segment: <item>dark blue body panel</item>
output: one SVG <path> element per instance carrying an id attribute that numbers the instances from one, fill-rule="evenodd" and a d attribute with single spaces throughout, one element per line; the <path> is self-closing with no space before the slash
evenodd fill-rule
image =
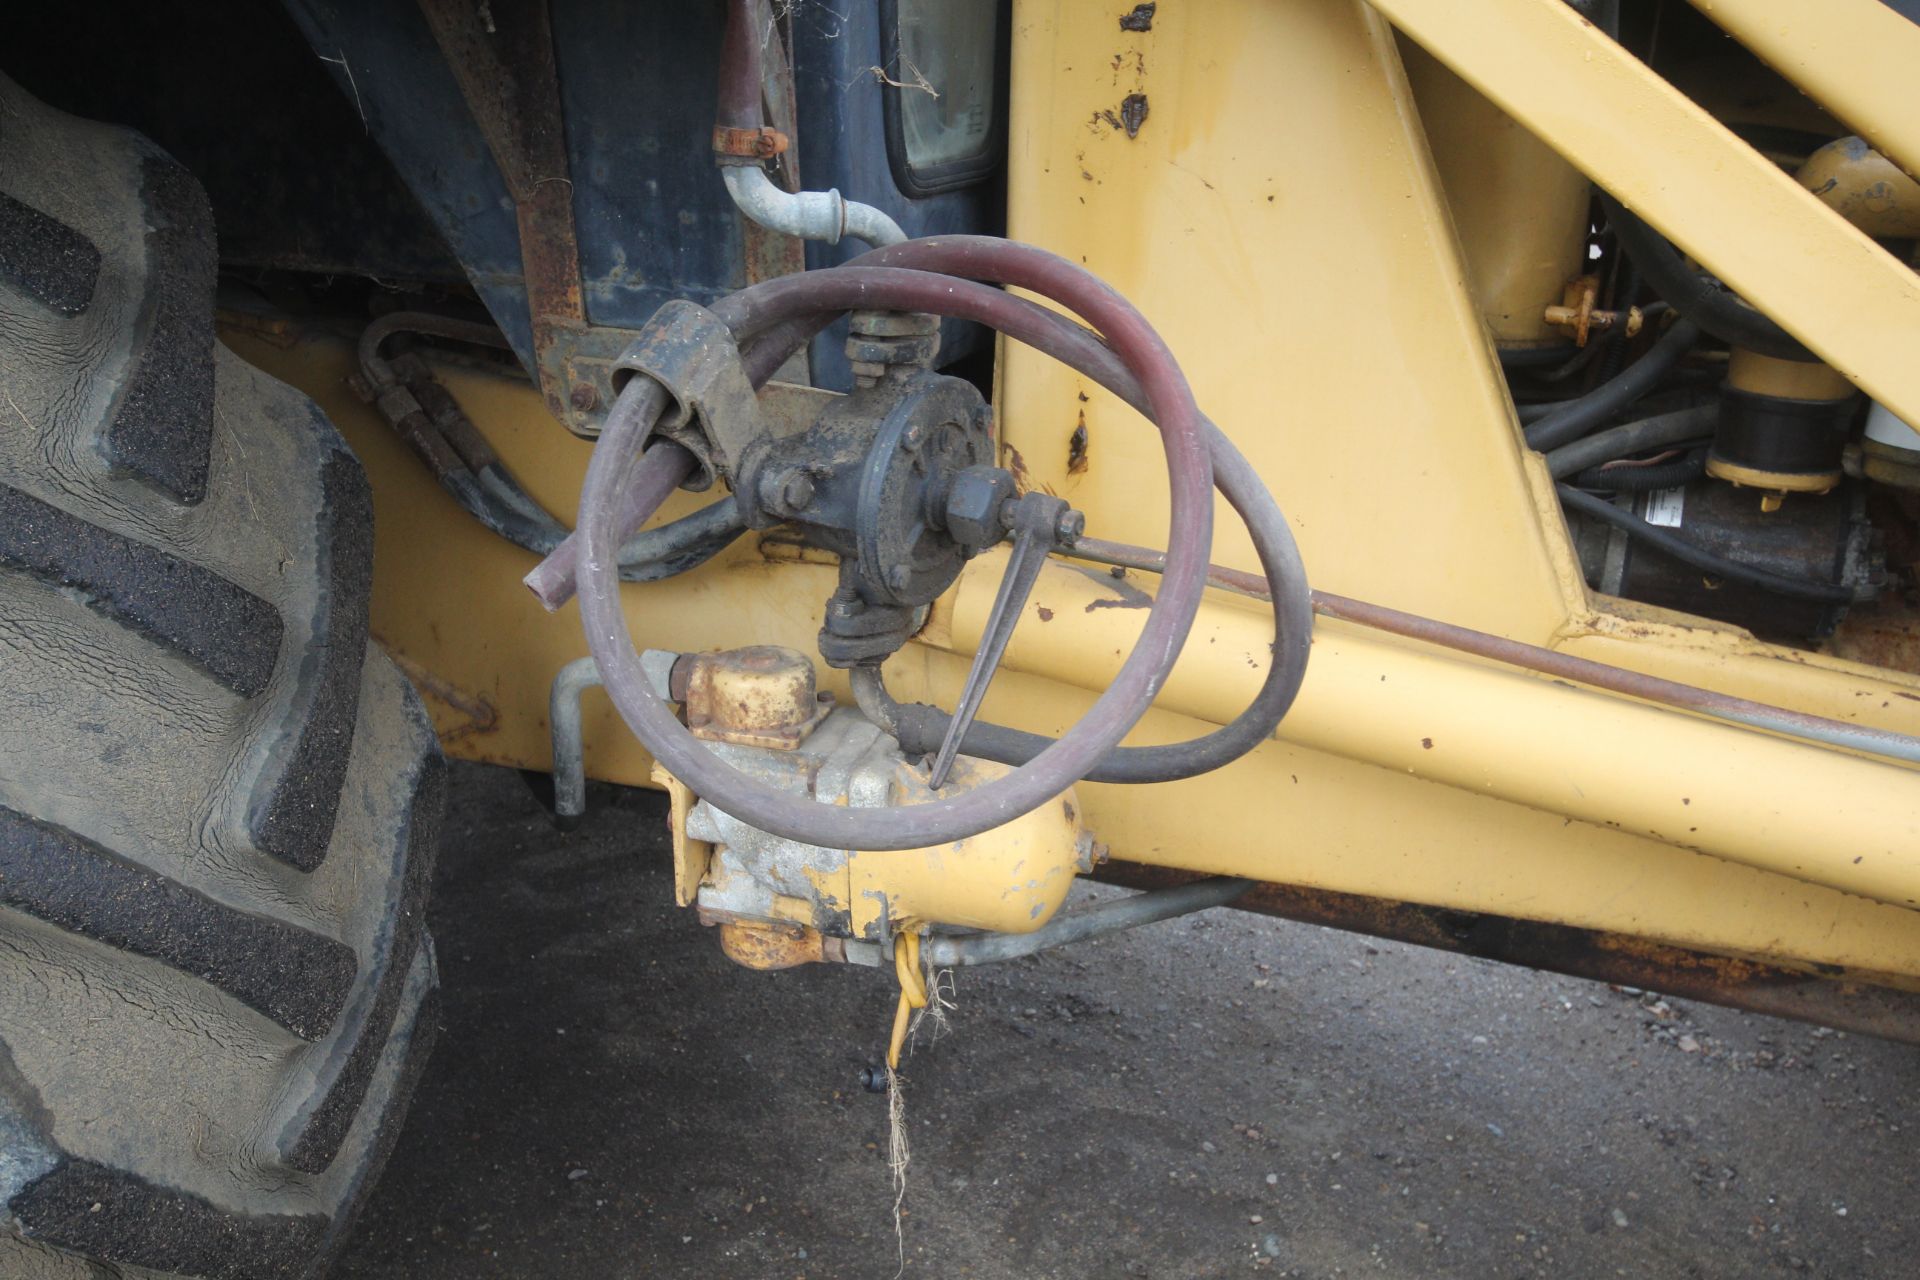
<path id="1" fill-rule="evenodd" d="M 585 303 L 592 325 L 635 329 L 670 297 L 709 302 L 746 283 L 741 223 L 716 172 L 710 145 L 723 17 L 722 4 L 623 0 L 551 0 L 552 25 Z M 531 368 L 531 336 L 514 207 L 483 137 L 417 6 L 395 0 L 284 0 L 298 24 L 464 268 L 473 286 Z M 802 183 L 877 205 L 895 217 L 910 235 L 998 230 L 1000 199 L 996 180 L 915 200 L 897 190 L 886 155 L 882 86 L 870 68 L 886 65 L 877 0 L 841 0 L 840 4 L 798 3 L 791 18 L 798 115 L 796 146 Z M 849 377 L 839 335 L 827 334 L 814 347 L 814 378 L 823 386 L 845 387 Z M 809 245 L 808 266 L 827 266 L 859 253 L 864 245 Z M 946 358 L 964 354 L 978 339 L 971 329 L 956 325 L 946 336 Z"/>

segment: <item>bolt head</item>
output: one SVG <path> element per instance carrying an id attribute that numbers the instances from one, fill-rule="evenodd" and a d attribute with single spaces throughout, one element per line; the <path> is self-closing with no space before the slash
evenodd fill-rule
<path id="1" fill-rule="evenodd" d="M 812 479 L 803 471 L 797 470 L 785 478 L 781 491 L 781 501 L 789 512 L 796 512 L 804 509 L 811 503 L 815 495 L 815 488 Z"/>
<path id="2" fill-rule="evenodd" d="M 1077 510 L 1069 509 L 1061 513 L 1056 523 L 1055 535 L 1057 544 L 1071 546 L 1085 533 L 1085 515 Z"/>
<path id="3" fill-rule="evenodd" d="M 884 577 L 887 586 L 893 591 L 903 591 L 910 585 L 912 574 L 911 567 L 901 561 L 887 566 Z"/>
<path id="4" fill-rule="evenodd" d="M 968 547 L 979 548 L 990 545 L 1003 535 L 1002 509 L 1013 495 L 1014 483 L 1011 475 L 997 467 L 979 465 L 963 469 L 955 476 L 949 486 L 944 514 L 947 530 L 955 540 Z"/>
<path id="5" fill-rule="evenodd" d="M 569 403 L 573 409 L 583 412 L 589 411 L 596 407 L 598 400 L 597 390 L 590 384 L 580 383 L 573 386 L 569 395 Z"/>

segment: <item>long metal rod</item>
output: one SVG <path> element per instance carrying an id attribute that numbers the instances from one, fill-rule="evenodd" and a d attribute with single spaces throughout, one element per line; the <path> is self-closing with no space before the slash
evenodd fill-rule
<path id="1" fill-rule="evenodd" d="M 1906 763 L 1920 764 L 1920 737 L 1857 725 L 1733 696 L 1637 672 L 1378 605 L 1316 590 L 1312 594 L 1315 613 L 1632 697 L 1787 736 Z M 1083 536 L 1065 556 L 1158 574 L 1163 558 L 1151 548 Z M 1214 565 L 1208 571 L 1209 586 L 1266 601 L 1266 581 L 1257 575 Z"/>
<path id="2" fill-rule="evenodd" d="M 987 933 L 958 936 L 930 935 L 922 944 L 923 962 L 936 968 L 957 967 L 1005 961 L 1231 903 L 1258 882 L 1238 877 L 1213 877 L 1170 888 L 1158 889 L 1063 915 L 1029 934 Z"/>

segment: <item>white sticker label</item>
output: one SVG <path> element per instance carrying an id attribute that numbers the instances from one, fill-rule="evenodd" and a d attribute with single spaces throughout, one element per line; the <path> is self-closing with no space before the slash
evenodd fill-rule
<path id="1" fill-rule="evenodd" d="M 1658 526 L 1676 528 L 1681 527 L 1684 508 L 1684 487 L 1651 491 L 1648 495 L 1643 517 L 1647 523 Z"/>

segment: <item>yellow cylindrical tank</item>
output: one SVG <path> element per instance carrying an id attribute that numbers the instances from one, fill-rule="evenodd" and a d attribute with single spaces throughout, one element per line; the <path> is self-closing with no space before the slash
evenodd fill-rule
<path id="1" fill-rule="evenodd" d="M 1581 273 L 1589 223 L 1589 183 L 1582 174 L 1492 102 L 1418 46 L 1402 38 L 1401 53 L 1465 258 L 1469 286 L 1498 346 L 1520 348 L 1564 343 L 1564 332 L 1545 321 L 1545 308 L 1561 301 L 1565 283 Z"/>

